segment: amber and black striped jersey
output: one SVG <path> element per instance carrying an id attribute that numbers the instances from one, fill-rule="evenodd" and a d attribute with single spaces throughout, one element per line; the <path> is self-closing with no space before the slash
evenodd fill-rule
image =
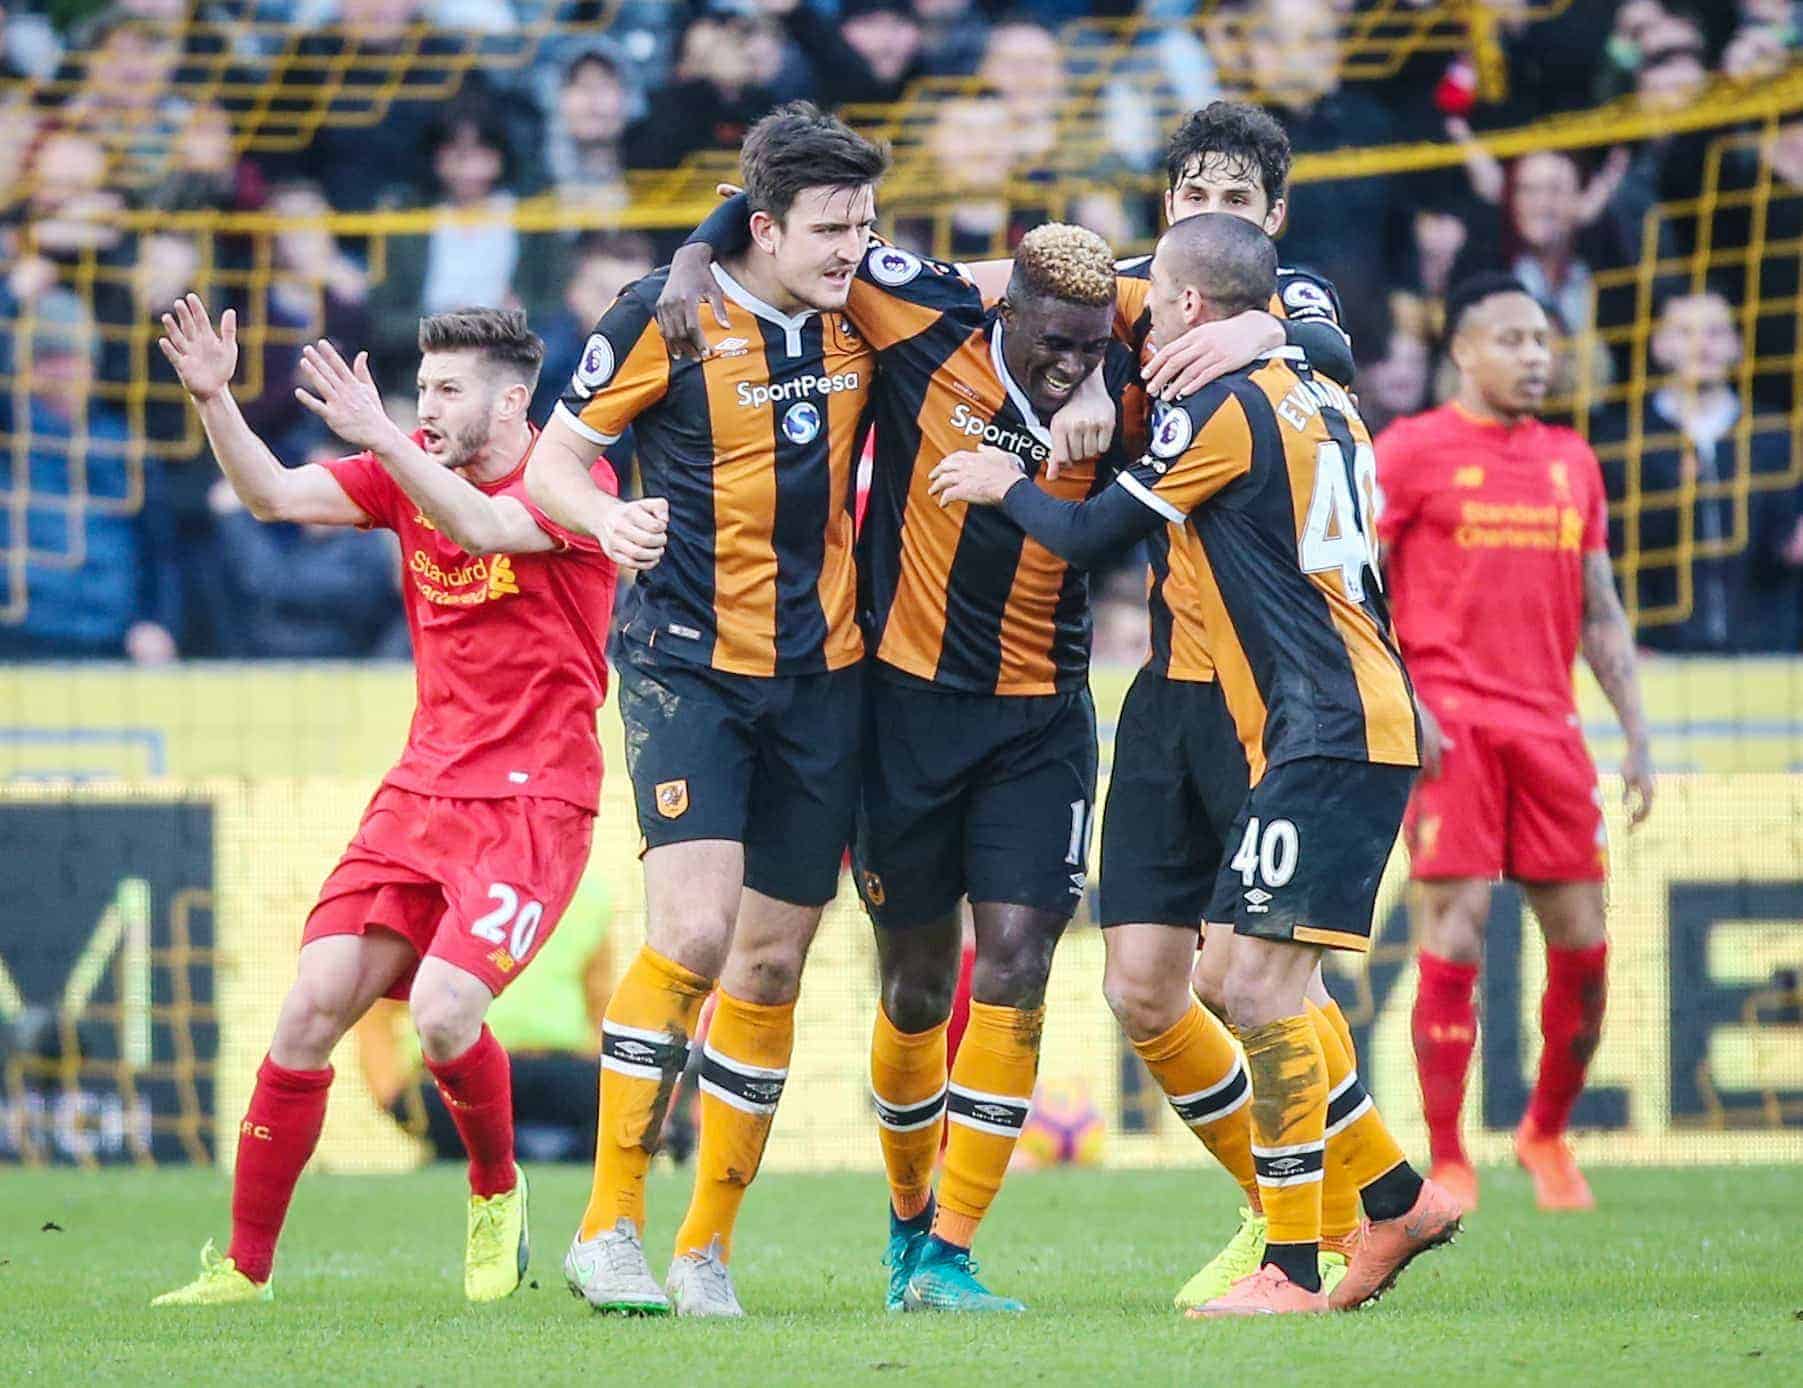
<path id="1" fill-rule="evenodd" d="M 1147 668 L 1172 679 L 1204 683 L 1215 678 L 1214 667 L 1207 653 L 1197 619 L 1199 555 L 1194 534 L 1181 526 L 1148 538 L 1148 606 L 1152 633 Z M 1279 267 L 1277 290 L 1267 308 L 1273 316 L 1295 323 L 1323 323 L 1350 347 L 1350 340 L 1342 326 L 1340 301 L 1332 282 L 1307 270 Z M 1150 312 L 1146 305 L 1151 259 L 1149 255 L 1118 263 L 1116 336 L 1143 356 L 1150 330 Z M 1346 386 L 1351 386 L 1350 374 L 1329 369 L 1325 373 Z"/>
<path id="2" fill-rule="evenodd" d="M 1045 549 L 993 509 L 955 504 L 943 509 L 928 490 L 930 472 L 947 455 L 987 444 L 1013 454 L 1034 485 L 1061 499 L 1081 499 L 1096 490 L 1130 454 L 1118 453 L 1062 470 L 1057 481 L 1045 480 L 1052 438 L 1003 360 L 1003 320 L 958 268 L 878 243 L 858 270 L 846 311 L 879 356 L 880 368 L 873 396 L 876 459 L 859 545 L 863 608 L 872 652 L 881 667 L 955 691 L 1014 696 L 1041 695 L 1083 687 L 1088 675 L 1090 611 L 1087 575 Z M 1135 377 L 1135 360 L 1117 343 L 1105 361 L 1106 379 L 1117 400 Z"/>
<path id="3" fill-rule="evenodd" d="M 1017 484 L 1003 502 L 1015 522 L 1076 563 L 1092 563 L 1165 524 L 1195 535 L 1200 631 L 1244 745 L 1254 785 L 1269 767 L 1313 756 L 1407 766 L 1418 765 L 1418 740 L 1411 688 L 1393 636 L 1370 546 L 1376 461 L 1367 432 L 1344 389 L 1312 372 L 1298 348 L 1283 348 L 1154 413 L 1149 451 L 1099 496 L 1079 507 L 1048 504 Z"/>
<path id="4" fill-rule="evenodd" d="M 1285 348 L 1154 414 L 1148 453 L 1117 482 L 1155 513 L 1194 534 L 1201 635 L 1247 751 L 1254 784 L 1268 766 L 1315 755 L 1413 767 L 1420 763 L 1413 695 L 1394 636 L 1373 557 L 1375 457 L 1368 432 L 1343 388 L 1311 371 L 1298 348 Z"/>
<path id="5" fill-rule="evenodd" d="M 661 270 L 625 289 L 591 335 L 557 413 L 599 448 L 634 427 L 645 493 L 669 500 L 668 542 L 661 563 L 637 579 L 643 602 L 626 632 L 678 657 L 732 673 L 757 676 L 795 675 L 842 668 L 860 660 L 864 646 L 857 622 L 853 521 L 855 454 L 875 365 L 874 351 L 839 313 L 786 315 L 754 296 L 722 269 L 714 268 L 727 299 L 728 326 L 702 315 L 709 352 L 704 361 L 671 362 L 653 308 L 669 272 Z"/>

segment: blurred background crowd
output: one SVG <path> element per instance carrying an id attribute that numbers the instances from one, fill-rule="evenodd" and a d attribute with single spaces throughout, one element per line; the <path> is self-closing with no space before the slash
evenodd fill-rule
<path id="1" fill-rule="evenodd" d="M 0 659 L 406 658 L 394 557 L 381 536 L 257 524 L 224 489 L 154 343 L 156 314 L 191 287 L 246 321 L 240 395 L 253 427 L 292 465 L 342 450 L 291 397 L 300 341 L 319 333 L 371 354 L 393 413 L 409 410 L 418 316 L 473 302 L 524 306 L 550 349 L 535 413 L 548 414 L 593 323 L 621 287 L 669 254 L 749 124 L 778 101 L 808 96 L 897 143 L 892 230 L 921 249 L 959 258 L 998 254 L 1047 214 L 1086 223 L 1129 254 L 1158 233 L 1164 138 L 1181 113 L 1220 96 L 1256 98 L 1279 116 L 1301 158 L 1426 143 L 1422 167 L 1310 177 L 1294 186 L 1282 256 L 1336 280 L 1357 352 L 1361 407 L 1373 429 L 1441 400 L 1450 388 L 1438 336 L 1443 295 L 1465 273 L 1505 268 L 1541 297 L 1561 325 L 1559 411 L 1586 430 L 1605 459 L 1629 604 L 1645 646 L 1663 651 L 1796 653 L 1803 634 L 1803 490 L 1797 483 L 1797 301 L 1803 250 L 1803 97 L 1747 123 L 1681 129 L 1702 102 L 1784 91 L 1803 43 L 1803 5 L 1787 0 L 1517 0 L 1449 5 L 1430 0 L 625 0 L 572 5 L 520 0 L 54 0 L 0 9 L 0 436 L 7 449 Z M 1622 141 L 1497 142 L 1486 137 L 1603 109 L 1663 116 Z M 1123 574 L 1098 620 L 1099 655 L 1132 659 L 1145 637 L 1136 579 Z"/>

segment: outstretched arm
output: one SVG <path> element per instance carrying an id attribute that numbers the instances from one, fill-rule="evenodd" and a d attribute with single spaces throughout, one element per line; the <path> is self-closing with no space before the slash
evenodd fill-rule
<path id="1" fill-rule="evenodd" d="M 1629 813 L 1630 828 L 1637 827 L 1649 815 L 1655 791 L 1649 734 L 1641 695 L 1633 637 L 1614 584 L 1610 558 L 1605 550 L 1588 551 L 1583 559 L 1584 605 L 1581 644 L 1583 654 L 1618 717 L 1627 745 L 1622 765 L 1623 801 Z"/>
<path id="2" fill-rule="evenodd" d="M 285 467 L 247 424 L 229 387 L 238 359 L 235 311 L 226 309 L 216 330 L 200 297 L 189 293 L 162 316 L 165 334 L 157 343 L 190 396 L 217 461 L 239 499 L 257 520 L 326 525 L 362 525 L 372 519 L 352 501 L 329 471 L 315 463 L 292 469 Z"/>
<path id="3" fill-rule="evenodd" d="M 420 510 L 449 539 L 471 555 L 532 553 L 554 549 L 557 542 L 538 527 L 525 507 L 514 497 L 489 495 L 434 461 L 387 415 L 367 365 L 367 353 L 358 353 L 354 366 L 346 363 L 333 345 L 323 340 L 303 348 L 300 371 L 315 393 L 296 387 L 296 400 L 326 423 L 338 437 L 373 454 Z"/>
<path id="4" fill-rule="evenodd" d="M 1096 496 L 1081 502 L 1063 502 L 1030 483 L 1011 454 L 988 447 L 951 454 L 935 467 L 928 485 L 942 507 L 958 502 L 979 505 L 997 505 L 1027 534 L 1077 568 L 1095 568 L 1118 557 L 1135 543 L 1167 522 L 1165 516 L 1131 490 L 1132 478 L 1127 474 Z"/>
<path id="5" fill-rule="evenodd" d="M 616 564 L 636 570 L 652 569 L 661 558 L 666 542 L 668 507 L 662 496 L 625 502 L 597 488 L 589 470 L 598 452 L 594 444 L 575 430 L 561 412 L 555 412 L 541 433 L 527 466 L 526 487 L 532 500 L 552 521 L 574 532 L 593 537 Z"/>

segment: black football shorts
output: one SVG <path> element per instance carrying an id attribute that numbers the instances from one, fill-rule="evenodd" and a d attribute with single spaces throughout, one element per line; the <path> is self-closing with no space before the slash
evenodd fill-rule
<path id="1" fill-rule="evenodd" d="M 657 651 L 628 634 L 620 641 L 619 702 L 640 830 L 647 848 L 712 838 L 740 842 L 745 848 L 745 886 L 779 900 L 800 905 L 821 905 L 834 898 L 855 812 L 863 667 L 795 676 L 759 677 L 723 672 Z"/>
<path id="2" fill-rule="evenodd" d="M 1376 896 L 1402 823 L 1416 768 L 1317 757 L 1290 761 L 1269 769 L 1249 793 L 1229 834 L 1208 919 L 1232 923 L 1236 934 L 1362 952 L 1369 949 Z"/>
<path id="3" fill-rule="evenodd" d="M 906 928 L 942 918 L 961 898 L 1029 906 L 1068 918 L 1083 899 L 1097 768 L 1095 716 L 1088 688 L 1042 696 L 999 696 L 946 691 L 905 677 L 873 673 L 867 684 L 863 771 L 854 852 L 857 884 L 872 920 L 884 928 Z"/>
<path id="4" fill-rule="evenodd" d="M 1205 916 L 1222 860 L 1226 837 L 1247 795 L 1249 777 L 1247 759 L 1218 682 L 1181 681 L 1142 668 L 1123 699 L 1114 741 L 1114 755 L 1103 819 L 1099 893 L 1099 924 L 1105 927 L 1129 923 L 1199 927 Z"/>

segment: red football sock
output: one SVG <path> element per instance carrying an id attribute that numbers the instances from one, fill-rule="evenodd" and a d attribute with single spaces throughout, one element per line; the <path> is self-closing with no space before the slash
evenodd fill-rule
<path id="1" fill-rule="evenodd" d="M 1529 1106 L 1530 1121 L 1539 1136 L 1555 1136 L 1564 1132 L 1572 1109 L 1584 1085 L 1586 1072 L 1599 1040 L 1605 1008 L 1607 943 L 1584 949 L 1547 949 L 1547 986 L 1542 1000 L 1541 1021 L 1544 1044 L 1537 1081 Z"/>
<path id="2" fill-rule="evenodd" d="M 487 1197 L 513 1190 L 516 1180 L 510 1062 L 506 1052 L 485 1024 L 476 1042 L 460 1056 L 446 1063 L 426 1062 L 469 1154 L 469 1178 L 472 1194 Z"/>
<path id="3" fill-rule="evenodd" d="M 289 1070 L 266 1057 L 259 1069 L 253 1095 L 241 1125 L 233 1183 L 231 1258 L 239 1271 L 256 1283 L 267 1282 L 271 1274 L 275 1249 L 297 1180 L 316 1147 L 323 1123 L 333 1070 Z"/>
<path id="4" fill-rule="evenodd" d="M 1476 1041 L 1476 1017 L 1472 994 L 1480 966 L 1452 962 L 1423 950 L 1418 954 L 1419 982 L 1412 1020 L 1412 1034 L 1433 1161 L 1468 1163 L 1460 1132 L 1460 1114 L 1465 1093 L 1470 1060 Z"/>

